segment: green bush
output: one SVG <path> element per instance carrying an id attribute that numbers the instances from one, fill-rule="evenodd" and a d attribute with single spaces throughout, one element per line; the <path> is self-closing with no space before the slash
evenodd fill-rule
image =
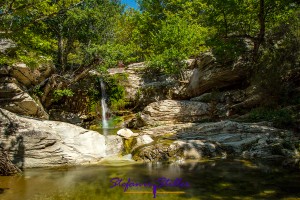
<path id="1" fill-rule="evenodd" d="M 64 96 L 68 97 L 72 97 L 74 94 L 74 92 L 72 90 L 68 89 L 64 89 L 60 90 L 62 89 L 58 89 L 53 92 L 54 98 L 53 100 L 56 102 L 63 98 Z"/>
<path id="2" fill-rule="evenodd" d="M 177 74 L 187 66 L 186 62 L 183 61 L 188 58 L 186 54 L 181 52 L 180 50 L 171 48 L 173 49 L 167 49 L 161 54 L 155 55 L 151 57 L 150 62 L 148 62 L 148 66 L 151 71 L 160 72 L 162 72 L 166 74 Z"/>
<path id="3" fill-rule="evenodd" d="M 288 128 L 293 126 L 295 122 L 295 119 L 293 118 L 293 114 L 291 111 L 284 109 L 278 109 L 268 108 L 260 107 L 262 108 L 257 108 L 252 110 L 249 114 L 248 120 L 249 120 L 252 122 L 265 121 L 269 121 L 273 123 L 274 127 L 281 128 Z"/>
<path id="4" fill-rule="evenodd" d="M 187 58 L 198 55 L 201 52 L 207 50 L 207 48 L 204 44 L 206 39 L 208 35 L 208 31 L 207 29 L 192 21 L 189 21 L 178 16 L 170 14 L 165 21 L 162 21 L 161 27 L 157 30 L 152 31 L 151 34 L 150 41 L 151 45 L 148 58 L 146 59 L 149 61 L 148 65 L 151 70 L 162 72 L 166 74 L 177 74 L 186 67 L 186 63 L 184 62 Z"/>
<path id="5" fill-rule="evenodd" d="M 125 74 L 116 74 L 112 76 L 108 76 L 104 78 L 104 82 L 106 83 L 106 92 L 108 99 L 108 106 L 112 111 L 116 111 L 124 109 L 127 104 L 127 103 L 125 100 L 125 89 L 123 85 L 126 81 L 127 79 L 127 75 Z"/>

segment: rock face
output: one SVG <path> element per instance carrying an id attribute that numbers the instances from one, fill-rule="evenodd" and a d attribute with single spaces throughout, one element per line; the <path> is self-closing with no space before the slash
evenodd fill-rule
<path id="1" fill-rule="evenodd" d="M 38 117 L 44 119 L 48 119 L 48 115 L 41 104 L 39 104 L 39 101 L 33 99 L 28 93 L 24 91 L 26 89 L 20 85 L 18 81 L 14 78 L 8 77 L 1 77 L 0 80 L 0 105 L 1 107 L 10 111 L 16 113 L 29 116 L 33 116 Z"/>
<path id="2" fill-rule="evenodd" d="M 45 111 L 43 107 L 37 98 L 34 99 L 29 93 L 28 91 L 32 89 L 36 85 L 40 83 L 48 77 L 50 76 L 54 69 L 54 66 L 51 64 L 40 65 L 37 69 L 33 70 L 24 64 L 19 63 L 11 66 L 1 66 L 0 75 L 0 107 L 8 110 L 12 112 L 24 115 L 36 117 L 44 119 L 48 119 L 49 117 Z"/>
<path id="3" fill-rule="evenodd" d="M 22 63 L 16 63 L 11 66 L 3 66 L 4 69 L 5 67 L 8 73 L 8 76 L 15 78 L 19 83 L 27 87 L 34 86 L 41 82 L 47 78 L 53 73 L 54 69 L 54 65 L 49 62 L 45 64 L 41 65 L 34 69 L 29 68 L 26 64 Z"/>
<path id="4" fill-rule="evenodd" d="M 4 150 L 7 150 L 14 164 L 22 168 L 33 167 L 59 166 L 62 165 L 71 165 L 96 162 L 107 156 L 118 154 L 122 151 L 122 145 L 116 145 L 114 140 L 121 141 L 118 136 L 113 136 L 117 138 L 109 138 L 107 145 L 105 137 L 94 131 L 90 131 L 77 126 L 61 122 L 37 120 L 18 116 L 3 109 L 0 109 L 0 144 Z M 111 145 L 114 145 L 114 151 L 108 151 L 111 147 Z"/>
<path id="5" fill-rule="evenodd" d="M 164 101 L 155 102 L 148 105 L 143 111 L 141 115 L 141 120 L 143 120 L 146 125 L 158 125 L 167 123 L 186 122 L 194 122 L 202 120 L 208 118 L 209 114 L 209 105 L 205 103 L 199 102 L 186 101 L 166 100 L 162 100 Z"/>
<path id="6" fill-rule="evenodd" d="M 222 122 L 208 123 L 192 123 L 169 125 L 151 128 L 142 131 L 140 134 L 144 134 L 156 136 L 171 135 L 170 140 L 162 140 L 148 146 L 142 148 L 138 151 L 134 152 L 134 159 L 139 160 L 151 161 L 155 160 L 190 159 L 199 159 L 203 157 L 211 157 L 220 156 L 224 157 L 229 156 L 238 156 L 246 158 L 276 159 L 279 158 L 292 158 L 299 157 L 299 140 L 293 137 L 291 133 L 271 127 L 266 124 L 248 123 L 240 123 L 229 121 L 220 121 Z"/>
<path id="7" fill-rule="evenodd" d="M 198 67 L 194 69 L 193 74 L 190 79 L 185 91 L 187 98 L 190 98 L 198 96 L 213 89 L 220 89 L 226 87 L 235 85 L 240 84 L 244 81 L 247 74 L 247 71 L 242 63 L 238 62 L 231 66 L 225 67 L 216 63 L 216 60 L 211 53 L 202 54 L 198 62 Z"/>
<path id="8" fill-rule="evenodd" d="M 128 80 L 123 83 L 126 93 L 126 100 L 133 103 L 136 107 L 143 108 L 149 104 L 156 101 L 170 99 L 174 98 L 177 99 L 181 99 L 184 92 L 185 83 L 177 77 L 159 74 L 154 75 L 147 71 L 146 63 L 142 62 L 143 63 L 136 63 L 129 65 L 125 68 L 120 68 L 110 69 L 109 72 L 112 75 L 119 73 L 122 74 L 126 74 Z M 192 70 L 188 69 L 183 72 L 181 79 L 189 80 L 192 75 Z M 194 58 L 186 61 L 190 68 L 194 63 Z"/>

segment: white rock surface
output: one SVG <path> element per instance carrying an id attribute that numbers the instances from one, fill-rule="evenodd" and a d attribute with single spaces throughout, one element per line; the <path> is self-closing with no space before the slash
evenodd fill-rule
<path id="1" fill-rule="evenodd" d="M 97 132 L 84 129 L 74 125 L 62 122 L 32 119 L 18 116 L 4 109 L 0 109 L 0 144 L 4 149 L 8 151 L 12 161 L 20 167 L 26 168 L 31 167 L 40 167 L 66 165 L 74 165 L 88 163 L 94 163 L 100 161 L 102 158 L 116 154 L 120 154 L 121 149 L 113 142 L 106 143 L 105 137 Z M 114 145 L 115 151 L 109 153 L 107 151 L 110 147 L 110 145 Z M 116 140 L 121 142 L 121 140 Z"/>
<path id="2" fill-rule="evenodd" d="M 123 128 L 117 131 L 117 135 L 119 135 L 125 138 L 128 138 L 133 137 L 139 135 L 137 133 L 133 133 L 130 129 L 126 128 Z"/>

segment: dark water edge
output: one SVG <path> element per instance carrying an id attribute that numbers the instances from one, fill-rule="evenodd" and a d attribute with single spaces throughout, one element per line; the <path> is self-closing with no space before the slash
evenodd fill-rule
<path id="1" fill-rule="evenodd" d="M 220 159 L 201 162 L 190 162 L 182 164 L 175 163 L 171 164 L 154 163 L 144 164 L 118 164 L 110 165 L 82 166 L 65 168 L 41 169 L 29 169 L 25 171 L 23 176 L 4 177 L 0 177 L 0 200 L 91 200 L 110 199 L 108 200 L 127 199 L 139 200 L 146 199 L 153 199 L 152 188 L 129 188 L 127 192 L 147 192 L 145 193 L 124 193 L 123 188 L 119 187 L 109 188 L 112 186 L 111 179 L 117 177 L 127 181 L 130 177 L 131 182 L 140 183 L 156 183 L 158 178 L 165 177 L 173 181 L 180 178 L 184 182 L 188 182 L 189 186 L 184 188 L 168 187 L 158 189 L 156 199 L 168 199 L 172 200 L 187 199 L 191 200 L 202 199 L 223 199 L 227 200 L 236 199 L 283 199 L 285 200 L 300 199 L 300 171 L 289 168 L 285 168 L 268 163 L 256 162 L 234 159 Z M 163 192 L 174 192 L 172 193 L 161 193 Z"/>

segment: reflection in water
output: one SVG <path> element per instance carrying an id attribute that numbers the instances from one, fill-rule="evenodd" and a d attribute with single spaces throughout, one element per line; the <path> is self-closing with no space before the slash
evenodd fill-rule
<path id="1" fill-rule="evenodd" d="M 31 169 L 26 171 L 24 176 L 6 177 L 0 177 L 0 199 L 6 200 L 11 199 L 34 200 L 72 200 L 82 200 L 87 199 L 91 200 L 110 199 L 153 199 L 152 194 L 130 194 L 124 193 L 121 187 L 110 188 L 111 184 L 109 180 L 117 176 L 126 180 L 129 178 L 135 182 L 150 182 L 154 183 L 160 177 L 166 177 L 173 180 L 177 178 L 181 178 L 189 183 L 190 187 L 185 189 L 179 188 L 167 188 L 159 189 L 158 192 L 167 191 L 184 191 L 184 194 L 157 194 L 157 199 L 170 199 L 174 200 L 181 199 L 274 199 L 300 199 L 300 172 L 290 171 L 263 165 L 254 165 L 253 163 L 242 161 L 219 160 L 199 163 L 194 162 L 183 164 L 170 164 L 168 165 L 160 163 L 127 165 L 123 166 L 91 166 L 57 169 Z M 129 191 L 146 191 L 151 192 L 151 189 L 143 188 L 130 188 Z"/>

